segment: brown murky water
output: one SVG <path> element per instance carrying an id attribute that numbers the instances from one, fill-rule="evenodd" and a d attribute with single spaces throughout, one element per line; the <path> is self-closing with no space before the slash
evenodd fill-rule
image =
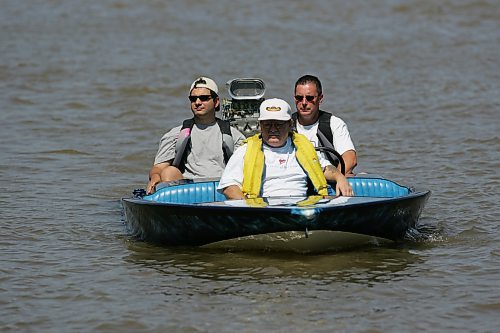
<path id="1" fill-rule="evenodd" d="M 500 303 L 499 231 L 500 7 L 499 1 L 464 0 L 435 2 L 418 0 L 400 1 L 162 1 L 4 0 L 0 12 L 0 225 L 0 332 L 400 332 L 404 331 L 491 332 L 498 330 Z M 414 184 L 434 191 L 422 217 L 423 240 L 402 245 L 305 256 L 274 253 L 225 253 L 194 249 L 167 249 L 132 240 L 126 235 L 119 198 L 130 194 L 132 189 L 144 186 L 161 134 L 190 115 L 186 95 L 190 82 L 198 75 L 214 76 L 220 85 L 235 77 L 260 77 L 267 83 L 266 97 L 282 97 L 292 102 L 293 82 L 304 73 L 318 74 L 324 83 L 325 109 L 336 113 L 348 123 L 360 156 L 358 170 L 382 174 L 403 184 Z"/>

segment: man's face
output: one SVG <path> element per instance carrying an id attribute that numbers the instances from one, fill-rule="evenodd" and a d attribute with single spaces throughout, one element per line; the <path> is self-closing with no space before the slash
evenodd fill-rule
<path id="1" fill-rule="evenodd" d="M 321 103 L 323 99 L 323 96 L 318 94 L 317 88 L 314 83 L 307 83 L 303 85 L 297 85 L 294 96 L 296 108 L 299 116 L 300 120 L 305 120 L 305 125 L 308 125 L 308 122 L 312 122 L 316 121 L 319 114 L 319 108 Z"/>
<path id="2" fill-rule="evenodd" d="M 194 115 L 202 118 L 207 115 L 215 115 L 215 109 L 219 104 L 219 99 L 217 96 L 214 100 L 211 96 L 211 91 L 207 88 L 195 88 L 191 91 L 190 95 L 191 109 Z"/>
<path id="3" fill-rule="evenodd" d="M 279 147 L 284 146 L 286 142 L 291 128 L 291 121 L 268 120 L 264 120 L 260 122 L 260 127 L 263 141 L 268 145 L 272 147 Z"/>

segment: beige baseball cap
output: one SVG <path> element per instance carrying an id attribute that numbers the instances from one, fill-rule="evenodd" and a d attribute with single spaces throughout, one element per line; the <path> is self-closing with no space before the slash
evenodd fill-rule
<path id="1" fill-rule="evenodd" d="M 207 77 L 199 77 L 192 83 L 190 88 L 190 92 L 195 88 L 206 88 L 212 91 L 216 94 L 218 95 L 218 89 L 217 85 L 214 80 L 211 79 Z"/>
<path id="2" fill-rule="evenodd" d="M 268 99 L 262 102 L 260 106 L 260 115 L 258 119 L 259 121 L 266 120 L 276 120 L 287 121 L 291 119 L 291 108 L 289 104 L 285 101 L 281 99 L 273 98 L 272 99 Z"/>

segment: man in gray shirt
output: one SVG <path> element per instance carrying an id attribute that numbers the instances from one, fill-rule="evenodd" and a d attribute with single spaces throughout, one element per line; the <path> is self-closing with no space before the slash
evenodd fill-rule
<path id="1" fill-rule="evenodd" d="M 149 194 L 154 192 L 158 183 L 186 178 L 191 179 L 220 177 L 228 160 L 234 149 L 240 146 L 245 138 L 243 134 L 236 129 L 229 126 L 228 122 L 215 117 L 215 112 L 220 108 L 220 101 L 218 95 L 218 88 L 215 82 L 207 77 L 200 77 L 192 83 L 189 97 L 193 118 L 184 120 L 183 124 L 172 129 L 161 138 L 158 151 L 155 158 L 154 164 L 149 174 L 149 180 L 146 191 Z"/>

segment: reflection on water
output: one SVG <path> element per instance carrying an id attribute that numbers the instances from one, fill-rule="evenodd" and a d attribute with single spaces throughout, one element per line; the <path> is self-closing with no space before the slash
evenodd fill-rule
<path id="1" fill-rule="evenodd" d="M 332 252 L 312 255 L 305 255 L 286 252 L 229 252 L 221 250 L 213 250 L 190 248 L 165 248 L 138 241 L 131 241 L 126 243 L 130 254 L 124 259 L 138 265 L 154 269 L 163 274 L 187 275 L 201 279 L 218 280 L 231 280 L 240 283 L 252 281 L 263 284 L 275 283 L 277 278 L 282 281 L 289 280 L 314 281 L 321 284 L 325 284 L 342 281 L 346 282 L 368 284 L 376 282 L 389 282 L 394 279 L 399 279 L 411 272 L 405 272 L 407 268 L 423 260 L 402 245 L 397 245 L 381 247 L 364 247 L 358 250 Z"/>

